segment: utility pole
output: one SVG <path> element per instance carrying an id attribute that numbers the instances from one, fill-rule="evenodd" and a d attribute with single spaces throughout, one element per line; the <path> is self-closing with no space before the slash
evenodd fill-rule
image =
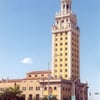
<path id="1" fill-rule="evenodd" d="M 48 64 L 48 100 L 49 100 L 49 80 L 50 76 L 49 69 L 49 61 Z"/>
<path id="2" fill-rule="evenodd" d="M 72 83 L 72 91 L 71 100 L 76 100 L 75 87 L 75 83 L 77 80 L 76 78 Z"/>
<path id="3" fill-rule="evenodd" d="M 85 85 L 82 90 L 83 98 L 83 100 L 85 100 L 85 94 L 84 96 L 85 88 L 87 88 L 87 85 Z"/>

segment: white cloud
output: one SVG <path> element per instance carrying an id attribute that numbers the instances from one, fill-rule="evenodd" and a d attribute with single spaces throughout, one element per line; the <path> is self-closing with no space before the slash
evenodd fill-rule
<path id="1" fill-rule="evenodd" d="M 23 61 L 20 61 L 24 64 L 32 64 L 33 62 L 31 58 L 27 57 L 21 60 Z"/>

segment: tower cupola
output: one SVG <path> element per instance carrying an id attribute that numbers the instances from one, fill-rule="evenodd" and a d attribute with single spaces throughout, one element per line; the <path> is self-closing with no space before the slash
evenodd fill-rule
<path id="1" fill-rule="evenodd" d="M 67 12 L 67 13 L 71 12 L 71 0 L 61 0 L 61 12 Z"/>

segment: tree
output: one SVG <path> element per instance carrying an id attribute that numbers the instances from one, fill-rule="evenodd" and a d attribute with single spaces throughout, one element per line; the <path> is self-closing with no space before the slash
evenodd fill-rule
<path id="1" fill-rule="evenodd" d="M 0 100 L 25 100 L 25 99 L 22 95 L 22 90 L 21 92 L 18 85 L 14 85 L 14 88 L 11 87 L 6 89 L 2 92 L 0 94 Z"/>
<path id="2" fill-rule="evenodd" d="M 18 85 L 15 85 L 14 88 L 10 87 L 9 90 L 9 91 L 11 94 L 12 100 L 16 100 L 22 96 L 22 94 L 21 96 L 22 90 L 21 92 Z"/>
<path id="3" fill-rule="evenodd" d="M 10 100 L 11 96 L 11 92 L 10 94 L 9 89 L 5 89 L 4 91 L 0 93 L 0 100 Z"/>

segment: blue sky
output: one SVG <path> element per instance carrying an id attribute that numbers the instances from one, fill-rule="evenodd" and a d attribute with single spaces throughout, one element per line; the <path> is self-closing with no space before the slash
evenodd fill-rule
<path id="1" fill-rule="evenodd" d="M 51 27 L 54 22 L 54 18 L 56 11 L 57 13 L 60 9 L 60 0 L 42 0 L 44 1 L 38 0 L 0 0 L 0 79 L 9 77 L 10 78 L 23 78 L 27 72 L 34 70 L 40 70 L 47 69 L 48 67 L 48 61 L 51 62 Z M 99 12 L 100 6 L 100 0 L 73 0 L 73 12 L 77 14 L 78 22 L 79 25 L 81 30 L 80 43 L 80 58 L 81 64 L 80 62 L 81 72 L 81 80 L 84 81 L 88 81 L 88 82 L 90 86 L 90 91 L 94 92 L 96 91 L 100 92 L 100 27 L 99 29 L 100 23 L 100 10 Z M 25 60 L 29 64 L 25 64 L 21 63 Z M 23 59 L 26 58 L 28 59 Z"/>

